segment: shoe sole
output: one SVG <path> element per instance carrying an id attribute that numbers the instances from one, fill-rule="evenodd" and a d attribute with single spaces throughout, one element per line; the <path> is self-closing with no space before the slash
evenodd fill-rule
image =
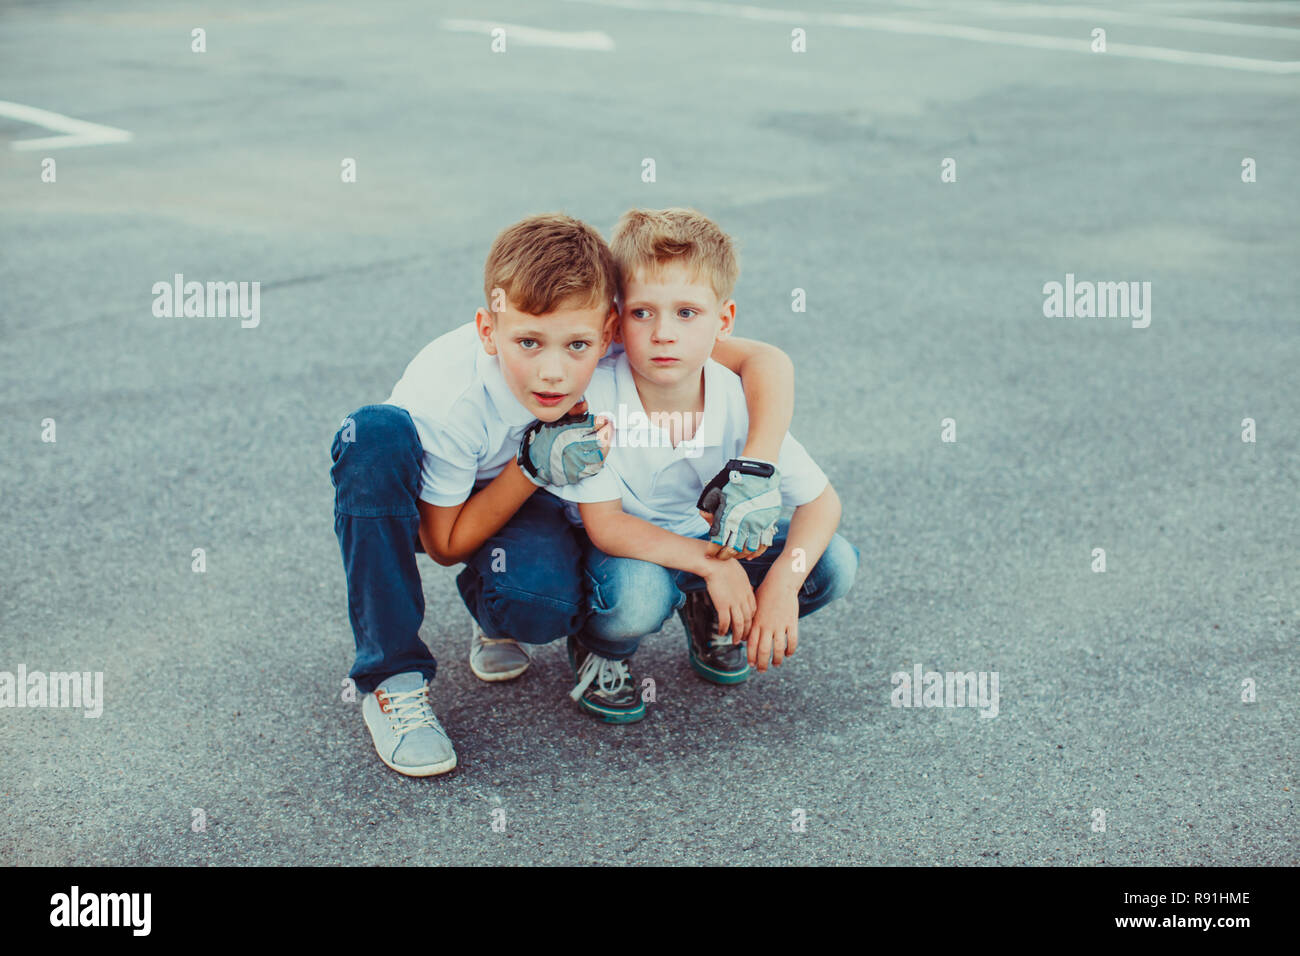
<path id="1" fill-rule="evenodd" d="M 634 723 L 643 719 L 646 714 L 645 701 L 639 701 L 639 706 L 632 710 L 620 710 L 606 709 L 590 702 L 584 698 L 579 698 L 577 702 L 579 709 L 598 718 L 607 723 L 618 724 Z M 577 671 L 571 648 L 568 654 L 572 673 L 577 680 Z"/>
<path id="2" fill-rule="evenodd" d="M 416 768 L 396 766 L 376 750 L 382 762 L 391 769 L 403 775 L 413 777 L 427 777 L 447 773 L 457 768 L 457 759 L 454 757 L 442 763 L 424 766 Z"/>
<path id="3" fill-rule="evenodd" d="M 589 702 L 584 698 L 580 698 L 577 703 L 581 710 L 599 718 L 605 723 L 622 724 L 638 722 L 645 717 L 646 709 L 643 701 L 639 708 L 630 711 L 624 710 L 607 710 Z"/>
<path id="4" fill-rule="evenodd" d="M 443 774 L 455 769 L 457 765 L 457 757 L 454 753 L 448 760 L 433 764 L 424 765 L 416 767 L 406 767 L 395 765 L 379 751 L 376 745 L 375 751 L 383 763 L 392 770 L 403 775 L 413 777 L 425 777 Z M 374 743 L 374 733 L 371 729 L 369 720 L 363 716 L 364 722 L 372 737 L 372 746 Z"/>
<path id="5" fill-rule="evenodd" d="M 754 669 L 747 665 L 745 670 L 740 672 L 729 672 L 719 671 L 706 665 L 697 657 L 692 643 L 688 634 L 687 638 L 689 661 L 692 668 L 700 677 L 712 683 L 722 685 L 733 685 L 747 681 Z"/>
<path id="6" fill-rule="evenodd" d="M 494 673 L 479 671 L 471 657 L 470 664 L 470 669 L 477 678 L 485 682 L 498 682 L 511 680 L 520 676 L 528 670 L 531 665 L 531 660 L 514 670 Z"/>

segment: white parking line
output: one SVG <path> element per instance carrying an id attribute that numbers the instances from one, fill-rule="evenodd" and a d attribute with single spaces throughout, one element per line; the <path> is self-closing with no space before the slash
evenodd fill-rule
<path id="1" fill-rule="evenodd" d="M 1300 40 L 1300 29 L 1262 24 L 1239 23 L 1223 20 L 1210 20 L 1135 11 L 1082 6 L 1044 6 L 1022 3 L 980 3 L 964 1 L 941 7 L 926 2 L 911 8 L 920 11 L 930 10 L 964 16 L 985 16 L 995 18 L 1012 18 L 1086 21 L 1093 25 L 1120 23 L 1153 26 L 1174 31 L 1205 33 L 1220 36 L 1249 36 L 1273 39 Z M 1238 12 L 1248 12 L 1249 8 L 1238 8 Z"/>
<path id="2" fill-rule="evenodd" d="M 1023 33 L 892 17 L 854 14 L 821 13 L 697 0 L 567 0 L 571 2 L 662 13 L 667 11 L 762 21 L 786 22 L 798 26 L 818 24 L 914 35 L 924 35 L 1009 46 L 1066 51 L 1096 56 L 1122 57 L 1281 75 L 1300 73 L 1300 61 L 1279 61 L 1123 43 L 1107 42 L 1106 54 L 1094 54 L 1090 47 L 1090 36 L 1075 38 Z"/>
<path id="3" fill-rule="evenodd" d="M 600 31 L 563 32 L 491 21 L 464 19 L 448 19 L 441 22 L 442 28 L 450 31 L 488 33 L 497 28 L 506 30 L 507 42 L 514 41 L 525 45 L 558 47 L 562 48 L 606 52 L 616 49 L 612 37 Z"/>
<path id="4" fill-rule="evenodd" d="M 11 145 L 14 150 L 42 150 L 128 142 L 134 137 L 128 131 L 76 119 L 57 113 L 7 101 L 0 101 L 0 115 L 60 132 L 65 135 L 13 141 Z"/>
<path id="5" fill-rule="evenodd" d="M 1158 0 L 1157 9 L 1166 14 L 1184 14 L 1189 13 L 1239 15 L 1258 15 L 1268 13 L 1300 13 L 1300 0 L 1220 0 L 1188 0 L 1182 3 L 1175 0 Z"/>

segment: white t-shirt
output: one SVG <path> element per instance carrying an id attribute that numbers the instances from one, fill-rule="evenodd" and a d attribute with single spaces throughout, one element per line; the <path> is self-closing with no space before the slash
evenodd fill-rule
<path id="1" fill-rule="evenodd" d="M 656 424 L 644 410 L 625 352 L 613 359 L 602 359 L 586 392 L 590 412 L 609 416 L 615 423 L 614 443 L 600 472 L 571 486 L 549 486 L 547 490 L 570 503 L 566 509 L 571 521 L 579 523 L 577 504 L 621 499 L 623 511 L 683 536 L 696 537 L 708 532 L 708 524 L 699 515 L 696 504 L 703 489 L 730 459 L 741 456 L 748 434 L 748 413 L 740 377 L 710 358 L 704 365 L 704 410 L 693 438 L 672 447 L 665 421 Z M 796 507 L 812 501 L 823 492 L 829 480 L 798 441 L 787 433 L 781 447 L 778 465 L 783 506 Z"/>
<path id="2" fill-rule="evenodd" d="M 495 478 L 517 453 L 520 440 L 535 416 L 513 396 L 501 373 L 498 357 L 487 355 L 472 321 L 434 339 L 414 357 L 384 403 L 404 408 L 410 414 L 423 449 L 420 498 L 436 506 L 449 507 L 466 501 L 476 486 Z M 602 357 L 600 365 L 611 368 L 615 356 L 623 351 L 619 345 Z"/>

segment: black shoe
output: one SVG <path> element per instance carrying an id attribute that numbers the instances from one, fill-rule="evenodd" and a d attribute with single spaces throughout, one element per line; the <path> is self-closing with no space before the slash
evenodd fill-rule
<path id="1" fill-rule="evenodd" d="M 582 709 L 610 723 L 629 723 L 641 720 L 646 714 L 645 704 L 638 692 L 636 682 L 631 672 L 629 659 L 617 660 L 603 657 L 582 647 L 571 635 L 568 639 L 568 653 L 577 683 L 570 695 Z"/>
<path id="2" fill-rule="evenodd" d="M 747 657 L 747 644 L 743 641 L 733 644 L 730 635 L 717 635 L 718 617 L 707 591 L 687 593 L 686 602 L 678 612 L 686 633 L 691 667 L 703 678 L 717 684 L 737 684 L 747 680 L 751 671 Z"/>

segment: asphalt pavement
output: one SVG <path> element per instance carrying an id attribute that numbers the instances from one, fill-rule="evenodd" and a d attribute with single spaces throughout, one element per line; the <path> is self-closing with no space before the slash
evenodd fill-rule
<path id="1" fill-rule="evenodd" d="M 1296 795 L 1300 614 L 1300 315 L 1300 3 L 1103 3 L 1101 7 L 972 2 L 665 2 L 230 3 L 196 11 L 165 2 L 0 2 L 0 189 L 0 670 L 103 672 L 103 716 L 56 708 L 0 708 L 0 864 L 46 864 L 1300 864 Z M 383 767 L 343 686 L 353 652 L 328 470 L 331 436 L 348 411 L 383 399 L 420 347 L 474 316 L 487 249 L 499 229 L 529 214 L 562 209 L 608 233 L 624 209 L 694 205 L 739 241 L 738 332 L 785 348 L 798 372 L 794 430 L 843 498 L 842 532 L 864 556 L 853 594 L 804 621 L 795 658 L 737 688 L 713 687 L 692 675 L 676 619 L 643 644 L 636 667 L 657 686 L 644 723 L 599 725 L 574 709 L 563 646 L 545 647 L 520 681 L 484 686 L 468 670 L 469 621 L 449 571 L 421 558 L 427 613 L 422 635 L 441 661 L 432 699 L 461 759 L 452 775 L 410 780 Z M 153 285 L 185 279 L 260 283 L 260 321 L 155 316 Z M 922 671 L 997 673 L 999 708 L 891 706 L 892 674 Z M 1149 281 L 1149 319 L 1045 316 L 1045 284 Z M 24 139 L 81 135 L 92 142 L 22 147 Z"/>

